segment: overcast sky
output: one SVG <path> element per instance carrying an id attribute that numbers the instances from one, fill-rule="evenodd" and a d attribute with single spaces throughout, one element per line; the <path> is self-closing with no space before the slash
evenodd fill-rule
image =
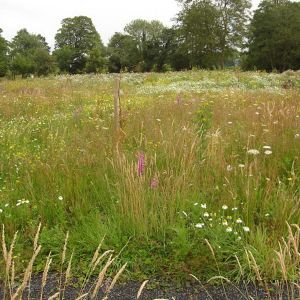
<path id="1" fill-rule="evenodd" d="M 161 21 L 166 25 L 172 25 L 172 20 L 179 10 L 179 6 L 175 0 L 49 0 L 0 0 L 0 26 L 3 30 L 3 36 L 10 41 L 19 29 L 26 28 L 31 33 L 39 33 L 44 36 L 51 47 L 54 45 L 54 37 L 58 29 L 63 18 L 84 15 L 91 18 L 105 45 L 114 32 L 122 31 L 125 25 L 134 19 L 139 18 L 149 20 L 156 19 Z M 255 8 L 260 0 L 252 0 Z"/>

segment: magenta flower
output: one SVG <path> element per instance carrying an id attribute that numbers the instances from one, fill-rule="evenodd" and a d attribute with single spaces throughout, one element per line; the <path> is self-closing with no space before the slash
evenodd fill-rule
<path id="1" fill-rule="evenodd" d="M 141 151 L 138 155 L 138 159 L 137 170 L 138 176 L 142 176 L 144 174 L 145 164 L 145 157 L 143 153 Z"/>
<path id="2" fill-rule="evenodd" d="M 153 189 L 156 189 L 158 186 L 159 181 L 158 180 L 155 176 L 151 181 L 150 187 Z"/>

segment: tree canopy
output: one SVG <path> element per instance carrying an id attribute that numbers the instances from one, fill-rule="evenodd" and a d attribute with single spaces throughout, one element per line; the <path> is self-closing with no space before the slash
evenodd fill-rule
<path id="1" fill-rule="evenodd" d="M 289 0 L 263 0 L 252 17 L 250 13 L 251 0 L 176 0 L 181 6 L 180 11 L 174 19 L 175 23 L 172 27 L 167 27 L 157 20 L 134 19 L 124 27 L 123 32 L 116 32 L 110 39 L 107 46 L 103 45 L 101 38 L 90 18 L 86 16 L 78 16 L 63 19 L 55 37 L 55 46 L 52 54 L 44 37 L 39 34 L 30 33 L 25 29 L 20 29 L 10 43 L 2 37 L 0 30 L 0 76 L 10 73 L 14 75 L 20 74 L 25 77 L 31 74 L 46 75 L 51 72 L 75 74 L 109 72 L 162 72 L 170 70 L 183 70 L 196 68 L 217 69 L 239 65 L 244 69 L 257 69 L 269 71 L 277 70 L 281 72 L 288 69 L 300 69 L 300 3 Z"/>
<path id="2" fill-rule="evenodd" d="M 44 37 L 38 34 L 31 34 L 25 29 L 21 29 L 15 36 L 10 44 L 11 71 L 15 74 L 20 74 L 24 77 L 30 74 L 42 75 L 46 75 L 50 73 L 53 65 L 49 52 L 50 49 Z"/>
<path id="3" fill-rule="evenodd" d="M 4 76 L 6 73 L 8 69 L 8 62 L 9 64 L 8 55 L 8 42 L 1 36 L 2 30 L 0 27 L 0 76 Z"/>
<path id="4" fill-rule="evenodd" d="M 105 54 L 104 47 L 99 34 L 90 18 L 85 16 L 78 16 L 71 18 L 66 18 L 62 20 L 61 27 L 58 31 L 55 37 L 55 50 L 54 54 L 57 60 L 60 70 L 71 73 L 93 72 L 100 71 L 104 64 L 104 58 Z"/>
<path id="5" fill-rule="evenodd" d="M 252 68 L 263 69 L 269 71 L 275 70 L 282 71 L 289 69 L 300 69 L 300 3 L 276 0 L 278 1 L 263 1 L 255 12 L 251 23 L 249 41 L 249 50 L 244 67 L 247 69 L 254 69 Z"/>

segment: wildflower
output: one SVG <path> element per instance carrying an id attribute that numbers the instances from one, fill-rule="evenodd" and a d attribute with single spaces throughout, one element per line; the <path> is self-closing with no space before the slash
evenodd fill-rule
<path id="1" fill-rule="evenodd" d="M 228 224 L 227 220 L 223 220 L 222 223 L 222 225 L 227 226 L 228 226 Z"/>
<path id="2" fill-rule="evenodd" d="M 238 167 L 241 168 L 245 168 L 245 165 L 243 164 L 239 164 Z"/>
<path id="3" fill-rule="evenodd" d="M 2 211 L 4 210 L 0 209 L 0 213 L 4 212 Z"/>
<path id="4" fill-rule="evenodd" d="M 250 149 L 246 152 L 249 154 L 254 155 L 258 155 L 260 153 L 259 150 L 255 149 Z"/>
<path id="5" fill-rule="evenodd" d="M 230 125 L 233 123 L 230 121 L 227 123 Z"/>
<path id="6" fill-rule="evenodd" d="M 269 146 L 266 145 L 262 147 L 264 148 L 262 149 L 269 150 L 271 149 L 271 146 Z"/>
<path id="7" fill-rule="evenodd" d="M 5 207 L 8 207 L 9 205 L 9 203 L 7 203 L 6 202 Z"/>
<path id="8" fill-rule="evenodd" d="M 244 223 L 243 222 L 239 217 L 236 221 L 237 225 L 238 224 Z"/>
<path id="9" fill-rule="evenodd" d="M 198 204 L 198 202 L 194 203 L 194 206 L 197 206 Z"/>
<path id="10" fill-rule="evenodd" d="M 250 228 L 246 226 L 244 226 L 243 229 L 245 232 L 250 232 Z"/>
<path id="11" fill-rule="evenodd" d="M 267 213 L 266 212 L 265 217 L 269 217 L 270 215 L 271 214 Z"/>
<path id="12" fill-rule="evenodd" d="M 238 241 L 241 240 L 241 239 L 240 235 L 237 239 Z"/>
<path id="13" fill-rule="evenodd" d="M 58 196 L 58 200 L 62 201 L 63 199 L 63 197 L 62 196 Z"/>
<path id="14" fill-rule="evenodd" d="M 237 211 L 239 209 L 237 207 L 233 207 L 232 210 L 233 211 Z"/>
<path id="15" fill-rule="evenodd" d="M 202 215 L 205 217 L 209 217 L 209 214 L 210 213 L 206 212 Z"/>
<path id="16" fill-rule="evenodd" d="M 206 209 L 207 207 L 206 203 L 202 204 L 201 203 L 201 208 Z"/>
<path id="17" fill-rule="evenodd" d="M 298 139 L 300 139 L 300 134 L 298 132 L 296 135 L 295 133 L 295 138 Z"/>
<path id="18" fill-rule="evenodd" d="M 264 152 L 267 156 L 268 155 L 272 154 L 272 151 L 271 150 L 267 150 Z"/>
<path id="19" fill-rule="evenodd" d="M 226 169 L 227 169 L 228 172 L 231 172 L 233 169 L 234 168 L 230 165 L 228 165 Z"/>
<path id="20" fill-rule="evenodd" d="M 143 153 L 141 151 L 138 155 L 138 163 L 137 168 L 138 176 L 142 176 L 144 172 L 145 166 L 145 157 Z"/>
<path id="21" fill-rule="evenodd" d="M 153 189 L 156 189 L 158 186 L 158 179 L 154 177 L 151 181 L 150 187 Z"/>
<path id="22" fill-rule="evenodd" d="M 201 228 L 200 229 L 204 227 L 204 223 L 198 223 L 194 226 L 197 228 Z"/>
<path id="23" fill-rule="evenodd" d="M 227 210 L 228 208 L 228 206 L 227 205 L 223 205 L 222 208 L 223 210 Z"/>
<path id="24" fill-rule="evenodd" d="M 232 232 L 232 228 L 231 227 L 227 227 L 226 230 L 226 232 Z"/>

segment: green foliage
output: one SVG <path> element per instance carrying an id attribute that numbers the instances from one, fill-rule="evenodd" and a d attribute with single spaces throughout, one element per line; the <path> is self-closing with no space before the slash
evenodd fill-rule
<path id="1" fill-rule="evenodd" d="M 140 55 L 138 50 L 137 43 L 132 36 L 119 33 L 115 33 L 110 40 L 108 45 L 109 61 L 108 67 L 110 72 L 115 72 L 126 71 L 134 71 L 140 60 Z"/>
<path id="2" fill-rule="evenodd" d="M 245 39 L 247 22 L 249 19 L 249 10 L 252 4 L 247 0 L 223 0 L 209 1 L 205 0 L 197 1 L 189 1 L 183 1 L 183 8 L 178 17 L 178 21 L 183 39 L 184 41 L 182 45 L 189 57 L 191 65 L 203 68 L 212 68 L 217 67 L 224 68 L 226 61 L 230 60 L 237 49 L 242 47 Z"/>
<path id="3" fill-rule="evenodd" d="M 21 29 L 16 35 L 13 39 L 10 45 L 11 71 L 16 75 L 20 74 L 25 77 L 31 74 L 42 75 L 48 75 L 51 71 L 53 67 L 53 62 L 51 57 L 49 53 L 49 47 L 45 40 L 45 38 L 40 35 L 31 34 L 25 29 Z"/>
<path id="4" fill-rule="evenodd" d="M 100 36 L 90 18 L 85 16 L 77 16 L 73 18 L 66 18 L 62 20 L 62 24 L 55 37 L 55 49 L 54 54 L 57 60 L 60 70 L 64 72 L 74 73 L 95 72 L 101 70 L 105 64 L 105 51 Z"/>
<path id="5" fill-rule="evenodd" d="M 8 44 L 6 40 L 1 36 L 2 30 L 0 27 L 0 77 L 4 76 L 8 70 Z"/>
<path id="6" fill-rule="evenodd" d="M 278 1 L 274 2 L 270 1 L 263 1 L 255 12 L 251 25 L 249 44 L 249 50 L 244 64 L 244 68 L 249 69 L 255 68 L 270 71 L 277 70 L 282 72 L 288 69 L 292 69 L 296 70 L 300 68 L 300 34 L 299 30 L 300 26 L 300 3 L 285 1 Z"/>

